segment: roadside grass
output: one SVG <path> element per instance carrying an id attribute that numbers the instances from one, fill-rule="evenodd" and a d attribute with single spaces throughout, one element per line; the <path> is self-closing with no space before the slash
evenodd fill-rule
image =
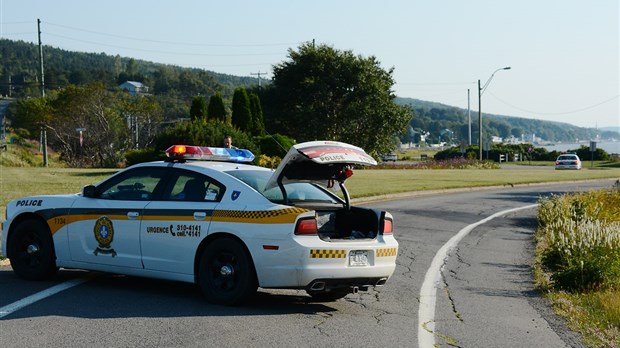
<path id="1" fill-rule="evenodd" d="M 537 285 L 552 302 L 557 312 L 565 317 L 571 329 L 580 332 L 588 345 L 596 347 L 620 347 L 620 208 L 620 186 L 615 188 L 556 196 L 541 199 L 538 215 L 539 227 L 536 233 L 537 246 L 534 272 Z"/>
<path id="2" fill-rule="evenodd" d="M 353 198 L 358 198 L 397 193 L 489 186 L 510 186 L 518 184 L 602 179 L 607 178 L 620 178 L 620 167 L 602 170 L 560 171 L 539 168 L 525 169 L 520 167 L 516 169 L 483 170 L 477 169 L 443 169 L 439 170 L 429 169 L 378 169 L 368 170 L 364 169 L 354 170 L 354 175 L 345 183 Z M 0 207 L 4 207 L 10 200 L 29 195 L 69 193 L 79 193 L 84 185 L 98 183 L 119 169 L 85 169 L 29 167 L 8 167 L 0 166 Z"/>
<path id="3" fill-rule="evenodd" d="M 433 158 L 435 154 L 440 151 L 438 149 L 428 148 L 414 148 L 412 149 L 400 150 L 396 152 L 399 160 L 421 160 L 423 154 L 429 158 Z"/>
<path id="4" fill-rule="evenodd" d="M 118 170 L 119 169 L 86 169 L 64 168 L 22 167 L 0 167 L 0 205 L 3 210 L 0 214 L 0 217 L 4 218 L 4 208 L 9 201 L 17 198 L 32 195 L 45 195 L 50 194 L 73 193 L 81 192 L 82 187 L 89 184 L 94 184 L 102 180 Z"/>
<path id="5" fill-rule="evenodd" d="M 587 346 L 594 347 L 606 347 L 613 348 L 620 347 L 620 328 L 617 323 L 620 322 L 620 293 L 617 289 L 604 291 L 585 293 L 551 292 L 545 295 L 552 303 L 556 313 L 564 317 L 570 329 L 577 332 L 581 333 L 584 342 Z"/>
<path id="6" fill-rule="evenodd" d="M 490 186 L 512 186 L 518 184 L 528 184 L 548 182 L 574 181 L 613 178 L 620 179 L 620 168 L 601 170 L 559 171 L 538 168 L 528 169 L 519 167 L 515 169 L 488 170 L 470 169 L 415 170 L 399 169 L 354 170 L 354 175 L 346 181 L 346 185 L 352 197 L 357 198 L 397 193 Z"/>

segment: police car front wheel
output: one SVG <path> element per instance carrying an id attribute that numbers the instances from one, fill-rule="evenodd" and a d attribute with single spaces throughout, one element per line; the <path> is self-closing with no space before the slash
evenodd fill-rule
<path id="1" fill-rule="evenodd" d="M 251 296 L 255 294 L 258 287 L 254 267 L 249 254 L 243 246 L 237 241 L 231 238 L 220 238 L 211 242 L 205 249 L 201 255 L 198 272 L 198 283 L 203 293 L 208 301 L 215 304 L 232 305 L 238 305 L 248 300 Z"/>
<path id="2" fill-rule="evenodd" d="M 47 279 L 55 275 L 58 270 L 55 263 L 54 247 L 51 234 L 48 228 L 43 222 L 32 219 L 28 219 L 19 223 L 9 237 L 8 242 L 8 255 L 10 259 L 11 265 L 15 273 L 22 278 L 30 280 L 40 280 Z"/>

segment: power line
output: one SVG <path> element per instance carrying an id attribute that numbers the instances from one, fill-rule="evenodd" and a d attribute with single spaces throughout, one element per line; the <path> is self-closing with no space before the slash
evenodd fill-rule
<path id="1" fill-rule="evenodd" d="M 190 42 L 192 43 L 173 41 L 167 41 L 146 39 L 114 34 L 100 32 L 63 25 L 46 22 L 46 24 L 50 25 L 64 28 L 83 32 L 124 39 L 145 42 L 159 43 L 173 45 L 195 46 L 218 47 L 259 47 L 282 46 L 298 45 L 300 42 L 292 43 L 268 43 L 236 44 L 220 44 L 204 43 L 200 43 Z"/>
<path id="2" fill-rule="evenodd" d="M 175 55 L 194 56 L 217 57 L 245 56 L 270 56 L 281 55 L 281 52 L 275 53 L 246 53 L 224 54 L 209 54 L 190 52 L 182 52 L 174 51 L 176 52 L 145 49 L 138 48 L 106 44 L 92 41 L 77 39 L 61 35 L 46 32 L 46 35 L 52 36 L 75 41 L 79 42 L 86 43 L 115 48 L 137 51 L 154 53 Z"/>
<path id="3" fill-rule="evenodd" d="M 397 82 L 394 84 L 401 85 L 419 85 L 423 86 L 430 85 L 469 85 L 474 84 L 477 82 L 473 81 L 471 82 L 433 82 L 413 83 L 401 83 Z"/>
<path id="4" fill-rule="evenodd" d="M 585 111 L 596 107 L 609 102 L 620 97 L 620 94 L 607 99 L 595 104 L 582 108 L 574 110 L 559 112 L 551 112 L 553 113 L 545 112 L 541 112 L 529 110 L 513 105 L 505 101 L 493 94 L 494 93 L 488 92 L 499 101 L 505 104 L 518 110 L 534 114 L 545 115 L 562 115 L 575 113 Z"/>
<path id="5" fill-rule="evenodd" d="M 11 36 L 28 35 L 35 34 L 38 32 L 34 31 L 31 31 L 27 32 L 17 32 L 7 33 L 3 33 L 2 36 Z"/>

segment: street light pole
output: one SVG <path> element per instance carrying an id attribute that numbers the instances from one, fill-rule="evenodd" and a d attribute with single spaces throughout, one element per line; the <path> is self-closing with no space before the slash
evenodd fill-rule
<path id="1" fill-rule="evenodd" d="M 481 100 L 482 95 L 490 83 L 496 72 L 503 70 L 510 70 L 512 67 L 504 67 L 494 71 L 484 85 L 481 88 L 481 82 L 482 81 L 478 80 L 478 91 L 479 103 L 478 114 L 479 118 L 478 122 L 479 126 L 479 160 L 483 160 L 482 154 L 483 148 L 482 123 Z"/>
<path id="2" fill-rule="evenodd" d="M 471 145 L 472 143 L 471 130 L 471 117 L 470 98 L 470 89 L 467 90 L 468 104 L 468 145 Z"/>

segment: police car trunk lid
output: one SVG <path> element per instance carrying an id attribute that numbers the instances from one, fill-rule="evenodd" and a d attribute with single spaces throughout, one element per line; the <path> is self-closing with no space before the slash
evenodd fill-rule
<path id="1" fill-rule="evenodd" d="M 282 160 L 280 164 L 267 183 L 266 189 L 279 186 L 279 183 L 296 182 L 302 181 L 309 182 L 324 182 L 330 180 L 337 180 L 339 174 L 344 167 L 355 165 L 363 165 L 368 166 L 377 164 L 374 158 L 369 155 L 361 148 L 345 143 L 333 141 L 313 141 L 298 144 L 293 146 Z"/>

